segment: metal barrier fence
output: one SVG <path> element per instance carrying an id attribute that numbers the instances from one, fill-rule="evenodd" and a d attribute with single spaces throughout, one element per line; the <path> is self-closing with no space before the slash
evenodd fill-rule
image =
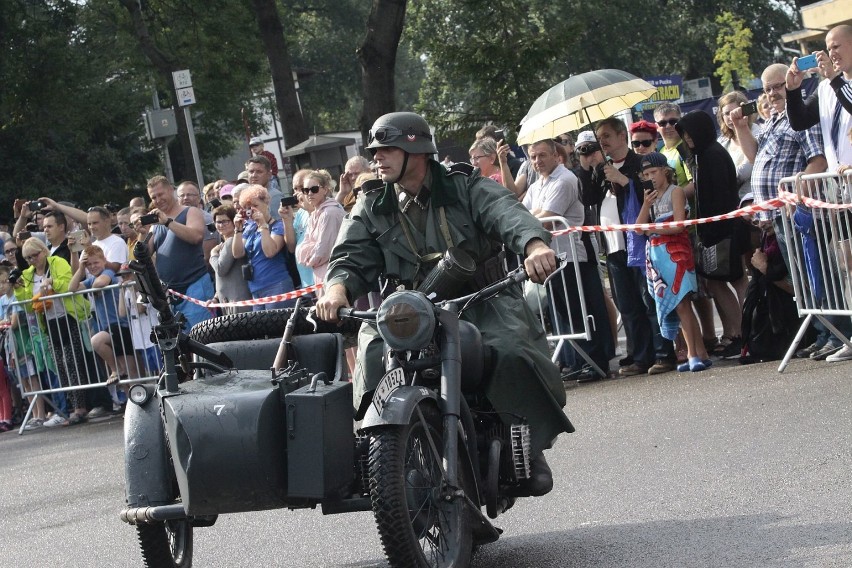
<path id="1" fill-rule="evenodd" d="M 73 409 L 70 405 L 89 389 L 108 387 L 113 403 L 121 403 L 121 385 L 154 380 L 158 377 L 161 365 L 159 350 L 150 338 L 152 326 L 157 324 L 157 314 L 150 306 L 137 303 L 135 283 L 130 282 L 9 303 L 14 325 L 6 329 L 4 341 L 7 367 L 17 383 L 22 397 L 31 397 L 19 433 L 23 433 L 36 408 L 46 403 L 65 418 Z"/>
<path id="2" fill-rule="evenodd" d="M 583 247 L 579 233 L 571 232 L 553 238 L 551 245 L 557 254 L 566 253 L 571 264 L 544 287 L 528 282 L 525 288 L 525 296 L 539 316 L 542 326 L 546 330 L 548 342 L 555 345 L 552 356 L 554 362 L 558 361 L 563 348 L 567 342 L 593 370 L 602 377 L 606 377 L 607 373 L 599 367 L 584 349 L 577 344 L 577 340 L 591 340 L 595 325 L 594 317 L 588 313 L 578 257 L 578 247 Z M 539 219 L 547 229 L 555 232 L 567 229 L 571 226 L 564 217 L 547 217 Z M 557 302 L 564 307 L 573 306 L 574 309 L 557 309 Z M 589 260 L 597 266 L 597 257 Z"/>
<path id="3" fill-rule="evenodd" d="M 852 265 L 852 174 L 842 175 L 824 173 L 783 178 L 779 190 L 798 196 L 796 200 L 787 200 L 781 216 L 789 259 L 789 265 L 798 313 L 805 318 L 778 369 L 782 373 L 815 317 L 834 335 L 852 349 L 852 343 L 837 327 L 838 319 L 831 317 L 852 318 L 852 283 L 849 278 Z"/>

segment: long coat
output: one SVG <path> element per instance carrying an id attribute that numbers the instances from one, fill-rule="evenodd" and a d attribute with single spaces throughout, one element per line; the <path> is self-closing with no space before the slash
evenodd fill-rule
<path id="1" fill-rule="evenodd" d="M 544 331 L 523 300 L 520 287 L 513 287 L 497 296 L 466 311 L 462 317 L 480 328 L 485 346 L 493 351 L 494 371 L 484 388 L 487 397 L 496 410 L 524 416 L 531 425 L 532 456 L 550 446 L 560 432 L 573 432 L 573 427 L 561 409 L 567 401 L 558 369 L 550 360 Z M 527 243 L 535 237 L 549 244 L 551 236 L 509 191 L 495 182 L 463 168 L 448 171 L 430 159 L 430 198 L 428 203 L 425 235 L 411 231 L 420 256 L 448 249 L 439 222 L 438 208 L 444 208 L 452 244 L 468 253 L 479 265 L 493 256 L 503 242 L 511 252 L 522 255 Z M 329 263 L 326 285 L 343 284 L 351 301 L 375 289 L 378 278 L 383 275 L 396 275 L 402 281 L 419 281 L 423 276 L 418 256 L 411 248 L 401 225 L 397 195 L 391 183 L 368 194 L 358 202 L 343 223 Z M 383 374 L 381 341 L 373 328 L 366 325 L 361 328 L 354 384 L 357 415 L 361 417 L 369 402 L 371 393 Z"/>

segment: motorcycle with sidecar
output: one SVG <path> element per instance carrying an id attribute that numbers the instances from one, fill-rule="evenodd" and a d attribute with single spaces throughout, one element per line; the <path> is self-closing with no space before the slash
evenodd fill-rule
<path id="1" fill-rule="evenodd" d="M 530 475 L 529 426 L 522 417 L 499 417 L 476 389 L 490 365 L 477 327 L 458 318 L 465 309 L 527 279 L 522 267 L 473 294 L 435 303 L 438 294 L 407 290 L 392 292 L 376 311 L 341 310 L 339 316 L 353 330 L 363 322 L 374 322 L 384 342 L 386 371 L 360 424 L 353 423 L 352 384 L 348 381 L 341 328 L 313 320 L 310 310 L 302 307 L 224 316 L 200 323 L 187 335 L 181 332 L 181 316 L 173 314 L 146 247 L 138 246 L 132 264 L 142 296 L 158 310 L 161 322 L 153 331 L 163 355 L 164 368 L 156 384 L 136 384 L 129 390 L 125 421 L 126 508 L 119 515 L 124 522 L 135 526 L 145 566 L 191 567 L 194 528 L 212 526 L 220 514 L 273 509 L 321 508 L 323 515 L 372 510 L 386 556 L 394 567 L 466 567 L 476 546 L 497 540 L 501 531 L 490 522 L 524 495 L 523 484 Z M 436 290 L 451 290 L 437 279 Z"/>

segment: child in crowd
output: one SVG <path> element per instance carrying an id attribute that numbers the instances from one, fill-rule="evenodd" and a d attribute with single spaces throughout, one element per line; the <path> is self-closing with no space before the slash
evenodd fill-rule
<path id="1" fill-rule="evenodd" d="M 113 385 L 128 378 L 128 370 L 131 364 L 127 359 L 134 356 L 132 339 L 126 318 L 120 318 L 118 314 L 119 292 L 118 288 L 92 293 L 96 316 L 96 321 L 91 325 L 96 332 L 92 337 L 92 347 L 105 363 L 110 371 L 107 382 L 113 401 L 113 409 L 117 411 L 122 404 Z M 69 289 L 75 291 L 97 288 L 104 288 L 120 282 L 114 272 L 106 267 L 106 259 L 103 250 L 99 246 L 91 245 L 85 248 L 81 254 L 78 269 L 72 278 Z"/>
<path id="2" fill-rule="evenodd" d="M 646 264 L 649 292 L 655 301 L 661 333 L 666 339 L 674 340 L 681 326 L 687 346 L 688 361 L 678 366 L 677 371 L 703 371 L 711 364 L 691 302 L 691 297 L 697 290 L 697 281 L 691 244 L 685 226 L 644 231 L 649 237 L 646 249 Z M 674 184 L 674 172 L 663 153 L 653 152 L 644 156 L 641 162 L 641 176 L 645 183 L 645 199 L 635 223 L 656 223 L 686 220 L 688 206 L 682 188 Z"/>
<path id="3" fill-rule="evenodd" d="M 137 373 L 133 376 L 155 376 L 159 374 L 162 359 L 161 354 L 156 344 L 151 341 L 151 331 L 158 323 L 158 313 L 149 303 L 140 303 L 137 299 L 138 294 L 135 288 L 129 286 L 122 289 L 122 299 L 118 307 L 118 314 L 120 318 L 126 318 L 130 320 L 130 329 L 136 356 L 137 366 L 141 362 L 143 366 L 141 374 Z M 134 280 L 132 271 L 124 267 L 117 273 L 123 285 Z"/>
<path id="4" fill-rule="evenodd" d="M 45 340 L 34 313 L 30 313 L 30 319 L 22 306 L 11 304 L 17 301 L 14 292 L 14 283 L 10 281 L 10 267 L 0 265 L 0 318 L 3 324 L 8 325 L 5 338 L 5 349 L 9 374 L 13 381 L 21 385 L 25 393 L 41 390 L 41 384 L 38 373 L 48 370 L 46 364 L 48 360 Z M 43 425 L 55 426 L 60 424 L 45 420 L 45 410 L 43 398 L 38 396 L 32 410 L 32 416 L 24 429 L 30 430 L 39 428 Z M 28 397 L 28 401 L 32 404 L 32 397 Z"/>

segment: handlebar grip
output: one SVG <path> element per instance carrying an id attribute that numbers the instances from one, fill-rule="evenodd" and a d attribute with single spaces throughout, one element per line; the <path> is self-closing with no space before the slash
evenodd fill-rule
<path id="1" fill-rule="evenodd" d="M 229 356 L 224 353 L 214 349 L 210 348 L 202 343 L 185 336 L 180 340 L 190 352 L 228 369 L 233 368 L 233 363 Z"/>

